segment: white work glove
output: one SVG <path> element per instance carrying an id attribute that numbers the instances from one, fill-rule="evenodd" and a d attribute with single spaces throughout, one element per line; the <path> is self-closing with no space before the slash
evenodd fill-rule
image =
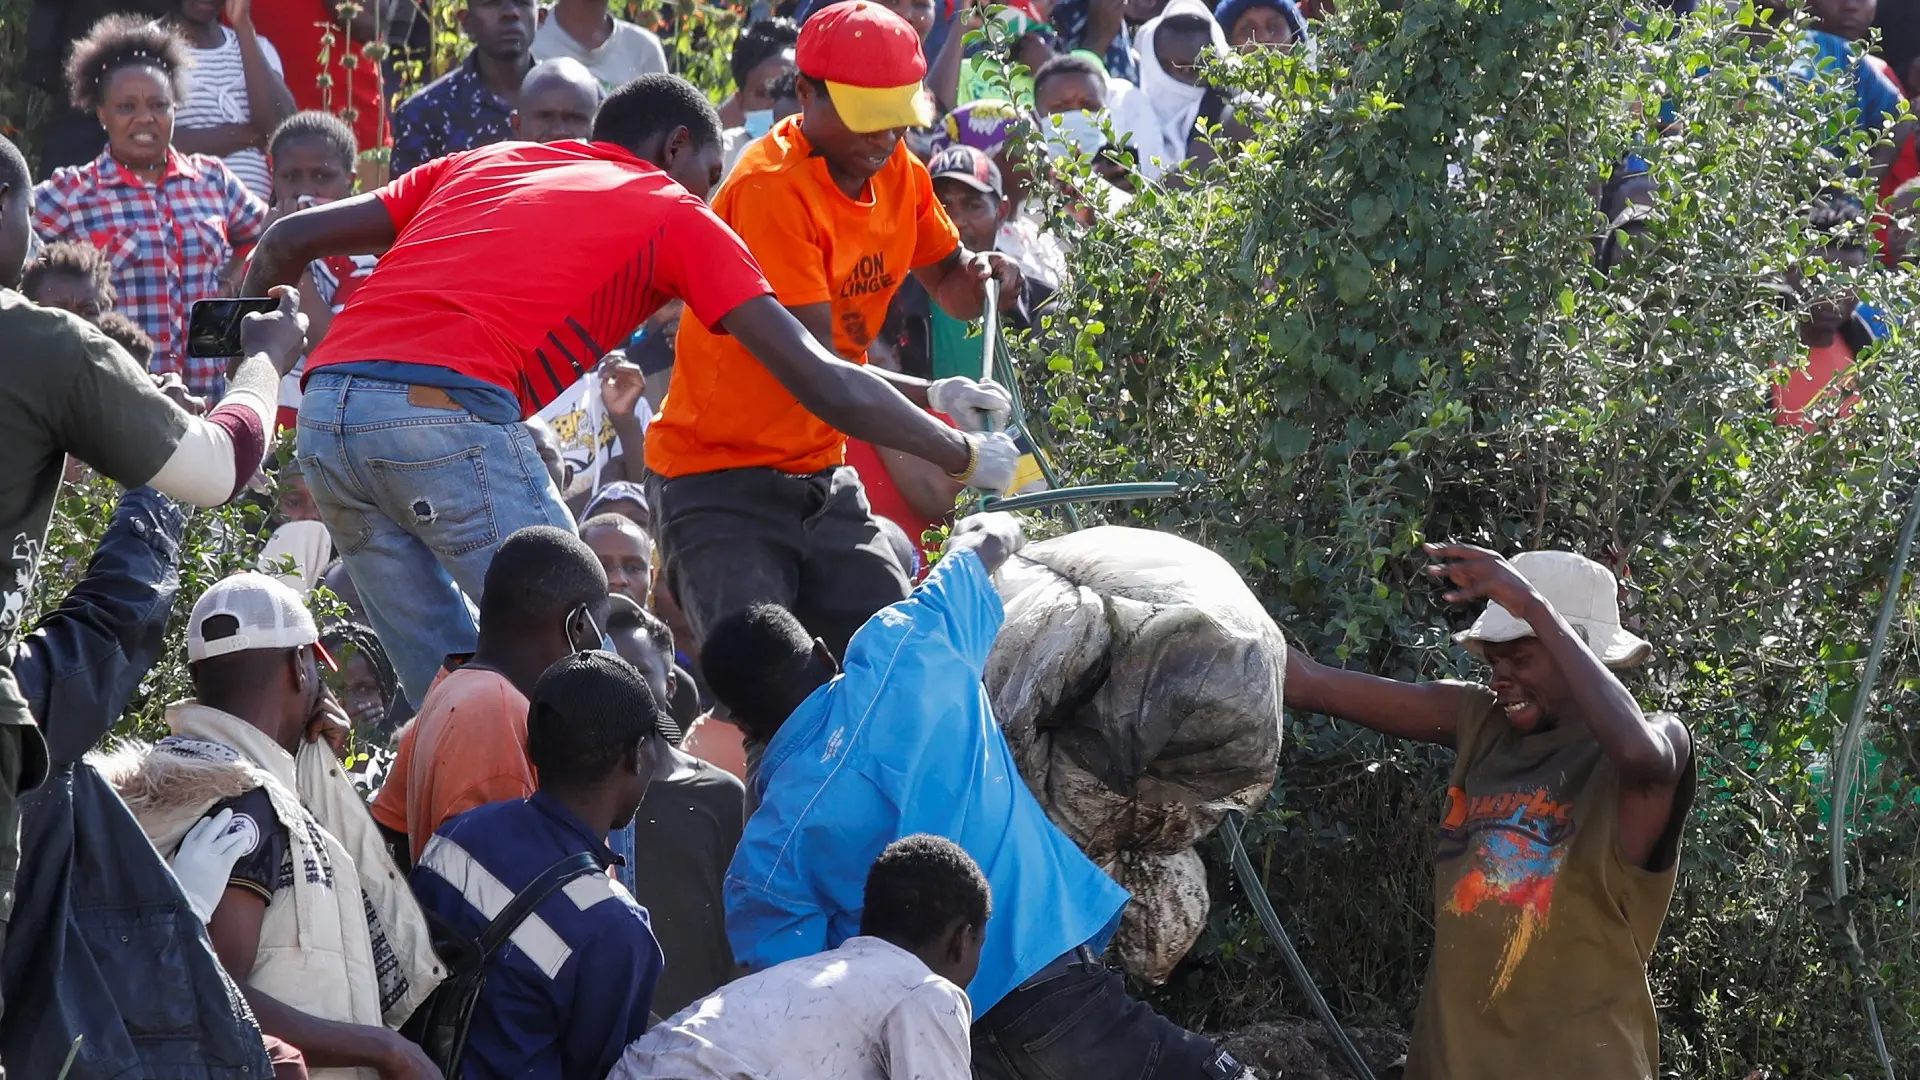
<path id="1" fill-rule="evenodd" d="M 973 432 L 988 430 L 988 420 L 995 427 L 1003 429 L 1012 411 L 1011 397 L 1003 387 L 991 380 L 980 382 L 965 377 L 955 376 L 934 381 L 928 388 L 928 402 L 932 410 L 950 417 L 962 430 Z"/>
<path id="2" fill-rule="evenodd" d="M 973 448 L 974 464 L 971 474 L 957 478 L 974 489 L 995 494 L 1003 494 L 1013 485 L 1022 453 L 1014 440 L 1003 432 L 982 433 L 970 432 L 964 435 Z"/>
<path id="3" fill-rule="evenodd" d="M 227 831 L 234 816 L 230 808 L 199 821 L 185 836 L 171 862 L 172 869 L 196 914 L 204 923 L 210 920 L 227 887 L 233 867 L 253 841 L 252 833 L 243 830 L 231 833 Z"/>

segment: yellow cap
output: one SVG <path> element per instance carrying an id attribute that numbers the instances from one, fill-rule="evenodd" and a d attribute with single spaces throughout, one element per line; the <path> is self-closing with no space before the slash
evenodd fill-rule
<path id="1" fill-rule="evenodd" d="M 861 87 L 833 81 L 825 81 L 829 96 L 843 124 L 852 132 L 868 133 L 897 128 L 927 127 L 935 120 L 936 108 L 932 97 L 919 82 L 895 87 Z"/>

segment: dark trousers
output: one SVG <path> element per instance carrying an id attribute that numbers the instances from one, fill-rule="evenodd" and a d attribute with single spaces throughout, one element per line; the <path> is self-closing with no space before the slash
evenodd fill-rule
<path id="1" fill-rule="evenodd" d="M 1016 988 L 972 1024 L 972 1069 L 975 1080 L 1083 1080 L 1094 1077 L 1133 1080 L 1234 1080 L 1246 1073 L 1245 1067 L 1209 1039 L 1179 1027 L 1127 993 L 1122 978 L 1083 948 L 1060 958 Z"/>
<path id="2" fill-rule="evenodd" d="M 788 608 L 811 633 L 825 641 L 836 657 L 842 656 L 853 633 L 875 612 L 908 596 L 910 583 L 873 515 L 856 472 L 843 466 L 808 475 L 793 475 L 760 468 L 726 470 L 652 481 L 652 498 L 666 581 L 697 639 L 703 641 L 714 624 L 727 615 L 759 603 L 776 603 Z"/>

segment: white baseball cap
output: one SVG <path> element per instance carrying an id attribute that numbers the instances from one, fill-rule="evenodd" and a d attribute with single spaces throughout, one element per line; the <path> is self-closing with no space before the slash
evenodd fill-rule
<path id="1" fill-rule="evenodd" d="M 1608 667 L 1632 667 L 1647 660 L 1652 651 L 1650 643 L 1622 628 L 1618 603 L 1618 583 L 1613 573 L 1594 560 L 1566 551 L 1530 551 L 1515 556 L 1510 563 L 1547 601 L 1571 625 L 1597 657 Z M 1491 601 L 1471 627 L 1455 636 L 1456 641 L 1474 655 L 1484 659 L 1483 643 L 1500 643 L 1535 636 L 1531 625 Z"/>
<path id="2" fill-rule="evenodd" d="M 320 644 L 317 627 L 299 594 L 278 580 L 256 572 L 245 572 L 226 577 L 209 588 L 195 604 L 188 625 L 188 653 L 191 663 L 244 651 L 313 647 L 324 665 L 335 666 Z M 237 621 L 237 630 L 210 638 L 205 634 L 207 620 L 224 615 Z"/>

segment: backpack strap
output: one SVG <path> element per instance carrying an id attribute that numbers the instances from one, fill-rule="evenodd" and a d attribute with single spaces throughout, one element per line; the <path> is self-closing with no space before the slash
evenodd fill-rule
<path id="1" fill-rule="evenodd" d="M 479 960 L 483 964 L 543 901 L 567 882 L 589 871 L 599 872 L 600 868 L 593 852 L 579 852 L 551 865 L 512 899 L 486 927 L 477 941 Z"/>

